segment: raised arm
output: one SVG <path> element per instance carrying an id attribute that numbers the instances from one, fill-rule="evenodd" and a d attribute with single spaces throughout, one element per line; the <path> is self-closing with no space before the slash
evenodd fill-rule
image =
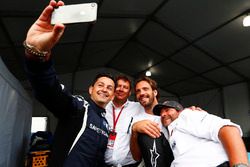
<path id="1" fill-rule="evenodd" d="M 82 108 L 83 101 L 71 95 L 71 94 L 65 87 L 61 85 L 54 69 L 52 61 L 50 61 L 50 51 L 55 45 L 59 40 L 63 34 L 65 27 L 63 24 L 57 24 L 53 26 L 50 22 L 51 20 L 51 15 L 54 9 L 65 4 L 61 1 L 56 2 L 55 0 L 51 0 L 49 4 L 43 11 L 39 17 L 35 22 L 30 28 L 27 34 L 26 39 L 24 43 L 25 49 L 25 69 L 34 91 L 34 94 L 37 99 L 46 106 L 46 108 L 52 112 L 58 117 L 64 116 L 71 111 L 76 111 L 80 108 Z"/>
<path id="2" fill-rule="evenodd" d="M 244 143 L 242 139 L 238 128 L 234 126 L 224 126 L 220 129 L 219 134 L 219 138 L 221 141 L 226 151 L 229 158 L 230 164 L 230 166 L 234 167 L 234 165 L 239 164 L 246 164 L 246 167 L 248 166 L 248 161 L 247 152 Z"/>

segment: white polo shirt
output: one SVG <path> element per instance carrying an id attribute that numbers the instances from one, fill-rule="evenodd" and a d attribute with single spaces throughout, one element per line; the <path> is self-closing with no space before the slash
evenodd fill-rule
<path id="1" fill-rule="evenodd" d="M 169 136 L 169 142 L 174 154 L 174 160 L 172 163 L 171 167 L 185 167 L 189 166 L 196 167 L 215 167 L 228 160 L 227 155 L 218 137 L 218 135 L 220 128 L 226 125 L 232 125 L 237 127 L 240 131 L 242 136 L 242 132 L 239 126 L 233 123 L 227 119 L 223 119 L 217 116 L 208 113 L 204 111 L 193 111 L 189 109 L 185 109 L 180 113 L 179 117 L 168 126 Z"/>
<path id="2" fill-rule="evenodd" d="M 123 106 L 124 106 L 117 122 L 115 130 L 117 134 L 116 133 L 116 138 L 113 147 L 107 147 L 105 154 L 105 162 L 110 165 L 120 165 L 122 166 L 136 163 L 136 162 L 132 157 L 130 150 L 131 125 L 135 115 L 140 114 L 138 113 L 144 112 L 144 108 L 137 102 L 127 101 Z M 111 128 L 112 130 L 113 128 L 113 106 L 114 106 L 113 102 L 110 102 L 106 107 L 106 116 L 105 116 Z M 120 108 L 115 108 L 115 113 L 116 119 L 122 107 Z"/>

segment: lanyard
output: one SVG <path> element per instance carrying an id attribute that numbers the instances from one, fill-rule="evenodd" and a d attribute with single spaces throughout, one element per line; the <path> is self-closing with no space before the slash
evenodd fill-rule
<path id="1" fill-rule="evenodd" d="M 121 114 L 124 108 L 124 105 L 123 105 L 118 114 L 117 118 L 116 119 L 115 112 L 115 108 L 113 105 L 113 130 L 111 131 L 115 132 L 116 125 Z"/>

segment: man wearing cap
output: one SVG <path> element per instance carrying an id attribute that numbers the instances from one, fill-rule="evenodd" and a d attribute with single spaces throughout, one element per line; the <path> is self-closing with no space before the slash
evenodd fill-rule
<path id="1" fill-rule="evenodd" d="M 153 110 L 154 114 L 161 116 L 161 121 L 163 126 L 165 126 L 168 131 L 169 136 L 168 137 L 169 142 L 174 154 L 174 160 L 170 166 L 177 167 L 191 166 L 200 167 L 204 166 L 209 167 L 213 167 L 217 166 L 222 167 L 248 167 L 248 161 L 247 154 L 245 146 L 241 137 L 242 132 L 239 126 L 233 123 L 227 119 L 223 119 L 217 116 L 210 114 L 205 111 L 200 111 L 198 112 L 187 108 L 183 109 L 182 105 L 175 101 L 165 101 L 164 103 L 156 105 Z"/>

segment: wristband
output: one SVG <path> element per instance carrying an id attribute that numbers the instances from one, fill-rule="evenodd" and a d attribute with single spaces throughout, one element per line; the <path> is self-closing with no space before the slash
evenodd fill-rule
<path id="1" fill-rule="evenodd" d="M 23 44 L 24 47 L 26 52 L 29 55 L 27 56 L 32 56 L 32 58 L 40 61 L 43 62 L 47 60 L 48 60 L 49 57 L 51 53 L 51 51 L 41 51 L 36 48 L 33 46 L 26 43 L 26 41 L 24 41 Z"/>

